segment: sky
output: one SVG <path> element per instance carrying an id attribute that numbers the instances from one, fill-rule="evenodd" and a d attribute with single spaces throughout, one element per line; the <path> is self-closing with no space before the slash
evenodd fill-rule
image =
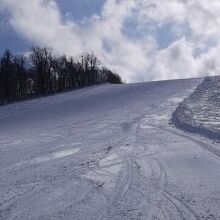
<path id="1" fill-rule="evenodd" d="M 2 54 L 6 48 L 10 49 L 13 53 L 22 54 L 27 54 L 31 46 L 36 45 L 53 48 L 53 53 L 57 55 L 64 54 L 75 57 L 82 53 L 89 52 L 94 52 L 99 58 L 102 64 L 121 75 L 124 81 L 129 82 L 136 82 L 196 77 L 212 75 L 218 75 L 220 70 L 220 22 L 220 0 L 30 0 L 0 0 L 0 53 Z"/>

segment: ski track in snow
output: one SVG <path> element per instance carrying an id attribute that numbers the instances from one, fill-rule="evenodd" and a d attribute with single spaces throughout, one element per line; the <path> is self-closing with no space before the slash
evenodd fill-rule
<path id="1" fill-rule="evenodd" d="M 160 219 L 164 220 L 189 219 L 220 219 L 220 157 L 220 144 L 212 142 L 208 139 L 176 129 L 170 122 L 171 115 L 180 102 L 185 98 L 190 95 L 202 79 L 192 79 L 124 85 L 106 85 L 67 93 L 22 103 L 16 103 L 13 111 L 13 106 L 0 107 L 0 219 L 98 219 L 102 220 L 119 219 Z"/>

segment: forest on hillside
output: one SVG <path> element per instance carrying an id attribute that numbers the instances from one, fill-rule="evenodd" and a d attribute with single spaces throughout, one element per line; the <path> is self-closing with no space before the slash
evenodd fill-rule
<path id="1" fill-rule="evenodd" d="M 58 56 L 52 55 L 52 49 L 50 48 L 33 47 L 27 58 L 23 55 L 13 55 L 9 50 L 5 50 L 4 54 L 0 58 L 0 104 L 7 104 L 13 102 L 56 93 L 78 88 L 109 82 L 118 84 L 122 83 L 122 79 L 118 74 L 105 67 L 101 66 L 100 61 L 94 53 L 88 53 L 82 54 L 77 57 L 67 57 L 66 55 Z"/>

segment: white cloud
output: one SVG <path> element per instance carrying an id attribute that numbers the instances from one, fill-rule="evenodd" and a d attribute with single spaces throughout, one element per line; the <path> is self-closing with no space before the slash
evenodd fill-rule
<path id="1" fill-rule="evenodd" d="M 75 51 L 78 53 L 80 52 L 82 47 L 80 37 L 76 32 L 76 28 L 74 25 L 66 24 L 62 23 L 61 15 L 58 8 L 54 1 L 50 1 L 34 0 L 31 1 L 25 0 L 16 1 L 12 0 L 1 0 L 0 2 L 7 8 L 11 15 L 10 22 L 14 29 L 26 37 L 34 42 L 44 45 L 48 45 L 54 48 L 58 52 L 68 51 Z M 70 43 L 64 43 L 66 42 L 72 42 Z"/>
<path id="2" fill-rule="evenodd" d="M 179 76 L 183 76 L 187 78 L 199 76 L 198 71 L 198 64 L 197 59 L 193 57 L 193 45 L 185 40 L 185 38 L 183 38 L 177 41 L 176 41 L 167 48 L 160 51 L 156 53 L 153 65 L 153 66 L 149 68 L 152 69 L 155 78 L 159 80 L 160 79 L 164 79 L 179 78 Z"/>
<path id="3" fill-rule="evenodd" d="M 219 28 L 220 24 L 220 0 L 214 0 L 134 0 L 106 0 L 104 6 L 100 15 L 94 15 L 92 18 L 84 19 L 80 24 L 76 23 L 67 16 L 61 14 L 55 0 L 0 0 L 1 7 L 8 11 L 10 15 L 10 22 L 14 29 L 35 43 L 40 45 L 53 47 L 56 53 L 64 53 L 75 56 L 82 52 L 93 50 L 100 58 L 103 63 L 119 73 L 128 82 L 137 81 L 167 79 L 193 77 L 207 74 L 217 74 L 220 69 L 220 63 L 217 58 L 220 46 L 219 36 L 220 32 Z M 167 24 L 170 24 L 172 33 L 176 36 L 174 41 L 169 44 L 166 48 L 160 48 L 156 38 L 153 32 Z M 140 37 L 132 38 L 125 34 L 126 22 L 128 19 L 133 21 L 139 26 L 135 27 L 143 32 Z M 162 36 L 159 40 L 164 40 Z"/>

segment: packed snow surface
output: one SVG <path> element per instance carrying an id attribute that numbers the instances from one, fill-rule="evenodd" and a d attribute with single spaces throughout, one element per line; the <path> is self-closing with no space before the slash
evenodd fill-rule
<path id="1" fill-rule="evenodd" d="M 116 219 L 165 219 L 169 220 L 186 219 L 220 219 L 220 163 L 219 144 L 195 134 L 186 133 L 174 127 L 170 121 L 172 114 L 181 102 L 193 92 L 202 79 L 192 79 L 123 85 L 108 85 L 98 86 L 6 106 L 0 108 L 0 219 L 20 219 L 24 220 L 47 219 L 105 220 Z"/>
<path id="2" fill-rule="evenodd" d="M 201 134 L 205 136 L 213 139 L 220 140 L 220 76 L 213 77 L 208 77 L 204 79 L 204 80 L 196 89 L 190 96 L 180 103 L 177 109 L 174 113 L 172 119 L 173 122 L 176 126 L 188 131 Z"/>

